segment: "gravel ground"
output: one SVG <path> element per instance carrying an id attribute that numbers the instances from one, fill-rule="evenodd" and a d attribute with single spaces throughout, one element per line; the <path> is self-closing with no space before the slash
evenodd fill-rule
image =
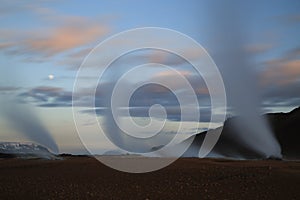
<path id="1" fill-rule="evenodd" d="M 300 162 L 268 160 L 262 161 L 234 161 L 218 159 L 181 158 L 171 165 L 161 170 L 154 172 L 142 174 L 132 174 L 116 171 L 105 166 L 93 158 L 87 157 L 65 157 L 64 160 L 40 160 L 36 159 L 28 160 L 12 158 L 12 159 L 0 159 L 0 199 L 103 199 L 216 199 L 300 199 Z"/>

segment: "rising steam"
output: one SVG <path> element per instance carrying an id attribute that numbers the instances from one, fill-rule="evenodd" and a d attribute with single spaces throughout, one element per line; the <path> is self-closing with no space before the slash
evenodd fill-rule
<path id="1" fill-rule="evenodd" d="M 213 54 L 213 58 L 222 73 L 226 88 L 228 103 L 233 109 L 235 114 L 238 115 L 240 120 L 236 123 L 234 125 L 238 133 L 235 138 L 244 144 L 264 157 L 281 157 L 281 151 L 280 146 L 271 131 L 267 123 L 260 115 L 261 114 L 259 109 L 260 103 L 258 92 L 257 80 L 252 66 L 248 59 L 249 57 L 245 50 L 246 45 L 245 40 L 246 35 L 243 34 L 245 21 L 242 20 L 242 15 L 238 13 L 241 6 L 237 5 L 241 2 L 235 1 L 227 1 L 223 2 L 218 2 L 217 5 L 212 6 L 213 15 L 212 16 L 214 24 L 213 26 L 215 35 L 214 42 L 216 42 L 212 50 Z"/>
<path id="2" fill-rule="evenodd" d="M 56 154 L 59 152 L 58 146 L 53 138 L 49 132 L 40 120 L 32 109 L 27 106 L 19 104 L 15 102 L 10 103 L 2 103 L 2 116 L 6 119 L 9 126 L 25 136 L 29 140 L 33 142 L 41 145 L 48 148 L 51 151 Z"/>

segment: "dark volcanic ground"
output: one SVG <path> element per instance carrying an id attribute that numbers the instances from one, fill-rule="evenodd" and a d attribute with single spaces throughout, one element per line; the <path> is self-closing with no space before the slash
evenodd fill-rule
<path id="1" fill-rule="evenodd" d="M 115 171 L 103 165 L 93 158 L 85 157 L 65 157 L 65 160 L 43 160 L 39 159 L 25 160 L 14 158 L 0 160 L 0 199 L 145 199 L 252 199 L 300 199 L 300 162 L 267 160 L 262 161 L 234 161 L 211 159 L 182 158 L 166 168 L 155 172 L 143 174 L 132 174 Z"/>

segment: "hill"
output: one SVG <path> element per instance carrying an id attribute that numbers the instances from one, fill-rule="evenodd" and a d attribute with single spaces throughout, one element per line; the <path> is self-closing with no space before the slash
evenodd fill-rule
<path id="1" fill-rule="evenodd" d="M 279 143 L 282 151 L 282 155 L 284 159 L 300 159 L 300 147 L 299 143 L 300 139 L 300 107 L 288 113 L 273 113 L 264 115 L 269 123 L 271 128 L 272 132 Z M 234 124 L 238 122 L 239 117 L 234 117 L 226 120 L 223 127 L 219 128 L 223 128 L 221 135 L 217 143 L 214 147 L 212 151 L 208 156 L 211 157 L 220 157 L 248 159 L 256 159 L 267 158 L 261 154 L 256 151 L 251 147 L 240 141 L 238 136 L 240 133 L 234 128 Z M 197 134 L 190 148 L 184 153 L 183 157 L 197 157 L 201 145 L 208 131 Z M 212 134 L 216 130 L 211 130 Z"/>

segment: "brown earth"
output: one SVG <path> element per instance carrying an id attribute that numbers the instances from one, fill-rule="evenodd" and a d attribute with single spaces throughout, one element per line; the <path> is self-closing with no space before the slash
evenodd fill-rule
<path id="1" fill-rule="evenodd" d="M 132 174 L 116 171 L 105 166 L 93 158 L 85 157 L 65 157 L 64 160 L 28 160 L 13 158 L 0 160 L 0 199 L 145 199 L 252 199 L 300 199 L 300 162 L 290 161 L 267 160 L 255 161 L 236 161 L 213 159 L 181 158 L 171 165 L 161 170 L 154 172 L 142 174 Z"/>

